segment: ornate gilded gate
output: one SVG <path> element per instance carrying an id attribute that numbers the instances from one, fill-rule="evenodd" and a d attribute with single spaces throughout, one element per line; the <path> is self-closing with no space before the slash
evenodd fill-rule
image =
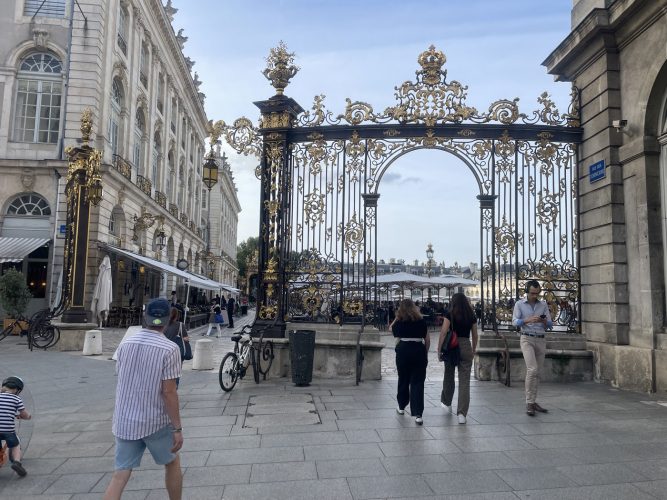
<path id="1" fill-rule="evenodd" d="M 261 205 L 259 265 L 260 279 L 257 326 L 275 321 L 274 336 L 283 336 L 285 321 L 319 321 L 367 324 L 374 314 L 377 299 L 376 268 L 378 242 L 376 220 L 382 175 L 399 156 L 421 148 L 445 150 L 462 160 L 475 176 L 479 187 L 482 285 L 483 328 L 497 321 L 499 328 L 510 328 L 511 309 L 528 279 L 538 279 L 555 314 L 560 304 L 578 305 L 579 291 L 576 214 L 576 145 L 580 140 L 578 90 L 572 89 L 572 101 L 567 113 L 560 114 L 546 92 L 537 99 L 541 108 L 530 115 L 519 112 L 518 99 L 495 101 L 484 113 L 466 104 L 467 87 L 456 81 L 446 81 L 445 55 L 432 46 L 419 56 L 415 82 L 409 80 L 395 88 L 396 105 L 377 113 L 369 103 L 348 100 L 343 114 L 335 115 L 324 107 L 324 96 L 317 96 L 309 112 L 283 93 L 297 69 L 292 55 L 282 43 L 270 53 L 264 73 L 278 92 L 271 99 L 255 103 L 262 113 L 258 129 L 246 117 L 220 129 L 228 143 L 239 152 L 256 154 L 261 160 L 255 174 L 261 181 Z"/>

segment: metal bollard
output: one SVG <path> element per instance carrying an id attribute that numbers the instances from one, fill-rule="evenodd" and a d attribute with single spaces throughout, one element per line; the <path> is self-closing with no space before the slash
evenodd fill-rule
<path id="1" fill-rule="evenodd" d="M 208 339 L 201 339 L 196 341 L 193 356 L 192 370 L 209 370 L 214 368 L 213 357 L 213 348 L 214 344 L 212 340 Z"/>
<path id="2" fill-rule="evenodd" d="M 97 355 L 102 354 L 102 332 L 99 330 L 90 330 L 85 332 L 84 344 L 82 353 L 84 356 Z"/>

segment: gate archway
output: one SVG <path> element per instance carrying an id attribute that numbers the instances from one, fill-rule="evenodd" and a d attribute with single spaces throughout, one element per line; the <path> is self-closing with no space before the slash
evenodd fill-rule
<path id="1" fill-rule="evenodd" d="M 293 56 L 282 43 L 271 51 L 264 74 L 276 89 L 276 96 L 256 103 L 262 114 L 257 128 L 245 117 L 228 126 L 220 122 L 210 128 L 212 143 L 222 135 L 238 153 L 257 155 L 261 161 L 255 172 L 261 182 L 258 303 L 257 328 L 273 323 L 273 336 L 284 336 L 285 322 L 314 321 L 367 324 L 376 309 L 377 215 L 378 187 L 385 170 L 399 157 L 421 147 L 449 152 L 467 164 L 479 184 L 481 296 L 485 310 L 481 326 L 510 329 L 512 308 L 528 279 L 538 279 L 543 285 L 544 295 L 555 313 L 559 303 L 579 304 L 579 276 L 577 258 L 576 198 L 577 194 L 576 144 L 581 141 L 578 89 L 572 88 L 570 109 L 561 115 L 545 91 L 538 99 L 541 108 L 529 115 L 519 112 L 518 99 L 494 101 L 484 113 L 466 103 L 467 87 L 456 81 L 448 81 L 444 54 L 432 46 L 418 56 L 416 79 L 395 87 L 396 104 L 378 113 L 367 103 L 348 99 L 344 112 L 336 116 L 324 107 L 324 96 L 317 96 L 308 112 L 283 92 L 297 72 Z"/>

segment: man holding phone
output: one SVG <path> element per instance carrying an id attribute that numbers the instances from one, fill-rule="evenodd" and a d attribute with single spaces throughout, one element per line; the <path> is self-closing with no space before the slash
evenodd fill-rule
<path id="1" fill-rule="evenodd" d="M 536 402 L 539 377 L 544 361 L 546 349 L 545 333 L 547 328 L 551 328 L 553 324 L 547 302 L 539 299 L 541 288 L 539 282 L 535 280 L 529 280 L 525 286 L 526 298 L 518 301 L 515 305 L 513 312 L 513 325 L 520 328 L 521 334 L 520 344 L 526 366 L 525 388 L 526 398 L 526 413 L 530 416 L 534 416 L 535 412 L 548 413 L 546 409 L 542 407 Z"/>

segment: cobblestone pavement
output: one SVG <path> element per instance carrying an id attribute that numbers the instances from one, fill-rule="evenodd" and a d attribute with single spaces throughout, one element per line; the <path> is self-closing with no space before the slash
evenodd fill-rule
<path id="1" fill-rule="evenodd" d="M 621 391 L 596 383 L 542 384 L 539 401 L 551 411 L 531 418 L 525 414 L 522 386 L 506 387 L 493 382 L 472 382 L 472 399 L 467 425 L 461 425 L 439 405 L 441 371 L 437 363 L 430 363 L 423 426 L 416 426 L 408 412 L 402 417 L 395 413 L 395 381 L 389 369 L 383 381 L 363 382 L 358 386 L 347 380 L 315 380 L 310 387 L 296 387 L 286 379 L 272 379 L 257 385 L 246 377 L 230 394 L 220 391 L 216 372 L 195 371 L 186 366 L 179 390 L 185 442 L 181 455 L 184 477 L 184 499 L 302 499 L 435 498 L 490 500 L 529 499 L 646 499 L 667 497 L 667 397 Z M 110 432 L 115 386 L 112 337 L 122 338 L 122 332 L 103 331 L 105 355 L 93 357 L 50 351 L 28 351 L 23 341 L 14 337 L 0 341 L 0 377 L 15 374 L 25 378 L 24 400 L 35 418 L 19 423 L 28 476 L 20 479 L 7 467 L 0 468 L 0 499 L 100 499 L 113 471 L 113 437 Z M 148 455 L 129 481 L 124 499 L 165 499 L 164 473 Z M 216 340 L 216 353 L 223 353 L 231 343 L 227 339 Z M 383 353 L 388 364 L 393 358 L 393 348 Z M 391 348 L 392 338 L 383 337 Z"/>

